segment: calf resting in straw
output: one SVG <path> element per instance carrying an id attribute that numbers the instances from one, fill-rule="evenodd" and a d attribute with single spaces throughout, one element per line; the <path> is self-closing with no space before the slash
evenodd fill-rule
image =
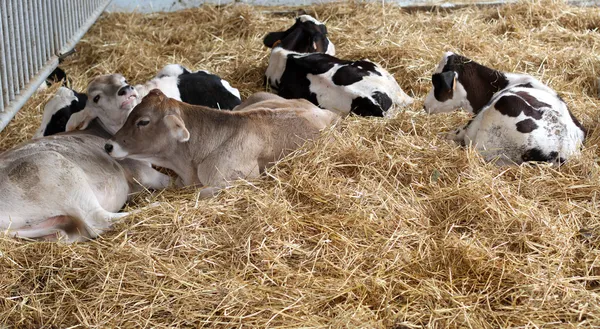
<path id="1" fill-rule="evenodd" d="M 559 164 L 578 153 L 585 136 L 584 128 L 568 109 L 566 104 L 555 91 L 529 75 L 501 72 L 488 68 L 460 55 L 448 52 L 443 57 L 432 76 L 433 87 L 425 99 L 424 108 L 429 114 L 448 112 L 462 107 L 475 115 L 468 124 L 450 134 L 450 138 L 464 145 L 472 144 L 479 153 L 488 161 L 495 160 L 497 164 L 518 164 L 528 161 L 541 161 Z"/>
<path id="2" fill-rule="evenodd" d="M 233 111 L 220 111 L 200 106 L 194 106 L 168 98 L 158 90 L 152 90 L 132 112 L 123 127 L 106 143 L 105 148 L 110 155 L 120 159 L 125 157 L 148 161 L 155 165 L 171 169 L 178 175 L 184 185 L 200 185 L 209 186 L 201 197 L 210 196 L 221 188 L 226 186 L 228 181 L 243 178 L 255 178 L 267 168 L 306 141 L 317 137 L 322 129 L 328 127 L 339 117 L 335 114 L 319 108 L 305 100 L 287 100 L 273 94 L 263 93 L 255 94 Z"/>
<path id="3" fill-rule="evenodd" d="M 291 99 L 302 98 L 309 100 L 314 104 L 344 116 L 351 112 L 365 116 L 383 116 L 393 105 L 402 106 L 412 104 L 412 98 L 405 94 L 391 74 L 378 65 L 367 60 L 351 61 L 339 59 L 333 56 L 335 52 L 333 44 L 327 37 L 326 26 L 309 15 L 302 15 L 296 19 L 295 25 L 283 32 L 271 32 L 264 39 L 264 45 L 272 49 L 265 75 L 268 83 L 280 96 Z"/>
<path id="4" fill-rule="evenodd" d="M 240 95 L 238 90 L 231 87 L 228 82 L 215 75 L 205 71 L 191 72 L 181 65 L 171 64 L 160 70 L 156 77 L 145 83 L 133 86 L 129 84 L 123 76 L 119 74 L 104 75 L 97 77 L 89 84 L 87 93 L 89 100 L 84 109 L 72 115 L 67 124 L 66 130 L 85 129 L 88 123 L 98 117 L 108 132 L 113 134 L 122 127 L 129 113 L 150 90 L 159 89 L 169 97 L 191 104 L 200 105 L 223 109 L 231 109 L 240 104 Z"/>
<path id="5" fill-rule="evenodd" d="M 138 182 L 146 187 L 157 189 L 167 187 L 170 181 L 169 176 L 160 173 L 146 163 L 130 159 L 116 161 L 105 153 L 103 146 L 110 135 L 102 129 L 96 120 L 85 130 L 36 139 L 0 154 L 0 229 L 14 236 L 30 238 L 56 238 L 62 236 L 69 242 L 93 238 L 111 228 L 115 221 L 128 213 L 117 213 L 124 205 L 130 193 L 140 189 Z"/>

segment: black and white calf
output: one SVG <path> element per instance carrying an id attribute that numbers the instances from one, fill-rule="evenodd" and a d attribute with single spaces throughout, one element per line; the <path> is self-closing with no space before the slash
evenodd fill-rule
<path id="1" fill-rule="evenodd" d="M 73 115 L 67 124 L 67 131 L 85 129 L 94 118 L 98 118 L 103 126 L 110 134 L 114 134 L 122 127 L 131 111 L 151 89 L 160 89 L 167 97 L 182 101 L 190 104 L 230 110 L 241 103 L 238 90 L 232 87 L 224 80 L 215 75 L 201 71 L 192 73 L 180 65 L 168 65 L 160 71 L 157 77 L 143 84 L 133 86 L 129 84 L 123 76 L 119 74 L 105 75 L 97 77 L 88 85 L 88 96 L 90 100 L 84 110 Z"/>
<path id="2" fill-rule="evenodd" d="M 404 93 L 394 78 L 380 66 L 367 60 L 351 61 L 339 59 L 322 51 L 331 49 L 330 53 L 334 52 L 333 44 L 326 38 L 326 29 L 324 25 L 308 15 L 299 16 L 293 27 L 284 32 L 271 32 L 264 38 L 264 45 L 272 48 L 266 75 L 267 83 L 281 96 L 289 99 L 304 98 L 321 107 L 345 116 L 351 112 L 365 116 L 383 116 L 392 105 L 403 106 L 412 103 L 413 99 Z"/>
<path id="3" fill-rule="evenodd" d="M 36 132 L 33 138 L 38 138 L 55 134 L 65 131 L 67 123 L 72 114 L 80 111 L 84 109 L 87 101 L 87 95 L 75 91 L 65 87 L 60 87 L 57 92 L 49 102 L 45 105 L 41 124 L 39 128 Z"/>
<path id="4" fill-rule="evenodd" d="M 230 110 L 241 103 L 241 98 L 238 89 L 234 88 L 225 80 L 216 75 L 204 70 L 192 72 L 183 66 L 178 64 L 169 64 L 159 71 L 156 77 L 158 79 L 163 79 L 166 77 L 172 77 L 177 78 L 177 86 L 181 100 L 184 102 L 195 105 L 203 105 L 213 108 Z"/>
<path id="5" fill-rule="evenodd" d="M 495 160 L 499 164 L 521 163 L 528 161 L 543 161 L 559 164 L 578 153 L 585 136 L 584 128 L 572 114 L 565 103 L 556 92 L 533 77 L 525 74 L 505 73 L 488 68 L 460 55 L 448 52 L 443 57 L 432 76 L 433 87 L 425 99 L 424 108 L 429 114 L 448 112 L 462 108 L 475 115 L 466 126 L 451 133 L 450 138 L 464 145 L 472 144 L 487 161 Z"/>

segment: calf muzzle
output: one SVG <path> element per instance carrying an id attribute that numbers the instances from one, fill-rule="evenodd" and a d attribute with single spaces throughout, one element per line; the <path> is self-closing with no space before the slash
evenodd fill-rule
<path id="1" fill-rule="evenodd" d="M 122 96 L 126 94 L 128 91 L 133 90 L 133 87 L 131 85 L 127 85 L 122 87 L 118 90 L 118 96 Z"/>
<path id="2" fill-rule="evenodd" d="M 110 143 L 106 143 L 104 147 L 105 151 L 110 154 L 111 153 L 113 149 L 113 145 Z"/>

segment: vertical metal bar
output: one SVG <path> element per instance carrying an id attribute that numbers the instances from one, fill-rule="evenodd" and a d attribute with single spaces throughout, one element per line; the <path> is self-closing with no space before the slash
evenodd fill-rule
<path id="1" fill-rule="evenodd" d="M 28 47 L 26 33 L 27 26 L 26 26 L 24 18 L 24 12 L 23 1 L 17 1 L 17 6 L 16 6 L 18 14 L 17 18 L 18 20 L 17 30 L 20 46 L 21 44 L 21 49 L 18 55 L 19 60 L 22 68 L 22 75 L 21 88 L 24 88 L 29 81 L 29 74 Z"/>
<path id="2" fill-rule="evenodd" d="M 0 113 L 4 111 L 4 96 L 2 92 L 0 92 Z M 2 86 L 3 81 L 2 76 L 0 73 L 0 86 Z M 1 67 L 0 69 L 1 71 Z"/>
<path id="3" fill-rule="evenodd" d="M 41 15 L 38 4 L 38 0 L 30 0 L 30 6 L 32 9 L 31 13 L 32 23 L 34 27 L 32 31 L 34 37 L 33 41 L 35 45 L 34 59 L 35 63 L 35 71 L 37 72 L 41 69 L 43 61 L 42 42 L 41 43 L 42 30 Z"/>
<path id="4" fill-rule="evenodd" d="M 50 15 L 52 23 L 53 40 L 53 44 L 52 55 L 56 55 L 57 50 L 59 49 L 61 45 L 60 26 L 59 17 L 57 14 L 57 8 L 59 5 L 59 0 L 55 0 L 50 2 L 51 9 L 51 13 Z"/>
<path id="5" fill-rule="evenodd" d="M 66 39 L 70 38 L 73 32 L 72 19 L 73 14 L 72 16 L 71 0 L 64 0 L 63 3 L 63 11 L 66 15 L 63 15 L 63 23 L 66 29 L 65 28 L 66 31 L 65 36 L 66 34 Z"/>
<path id="6" fill-rule="evenodd" d="M 76 32 L 79 26 L 78 20 L 77 9 L 76 11 L 77 5 L 76 0 L 70 0 L 71 16 L 71 33 L 69 34 L 69 38 Z"/>
<path id="7" fill-rule="evenodd" d="M 7 20 L 6 13 L 7 9 L 5 0 L 0 3 L 0 75 L 2 79 L 2 83 L 0 84 L 1 92 L 3 99 L 2 105 L 8 105 L 11 96 L 14 97 L 9 90 L 9 72 L 10 68 L 7 64 L 7 53 L 9 48 L 7 47 L 8 39 L 6 33 L 8 21 Z"/>
<path id="8" fill-rule="evenodd" d="M 64 14 L 59 15 L 61 23 L 61 41 L 59 49 L 61 49 L 65 43 L 69 38 L 69 30 L 68 19 L 67 15 L 70 13 L 66 12 L 66 15 Z M 58 12 L 64 12 L 67 7 L 67 4 L 68 0 L 61 0 L 59 10 Z M 61 53 L 56 53 L 59 54 Z"/>
<path id="9" fill-rule="evenodd" d="M 12 81 L 12 87 L 13 95 L 17 95 L 21 89 L 19 89 L 20 83 L 19 78 L 21 71 L 18 65 L 17 57 L 17 53 L 20 53 L 20 47 L 15 36 L 15 26 L 16 24 L 14 14 L 15 16 L 15 12 L 13 6 L 13 0 L 8 0 L 7 16 L 9 17 L 8 24 L 8 37 L 10 41 L 9 47 L 7 48 L 10 53 L 10 57 L 8 65 L 13 68 Z"/>
<path id="10" fill-rule="evenodd" d="M 49 60 L 53 54 L 54 37 L 53 36 L 53 28 L 51 16 L 51 9 L 47 0 L 41 0 L 43 16 L 44 26 L 44 42 L 45 46 L 44 53 L 44 62 Z"/>
<path id="11" fill-rule="evenodd" d="M 27 76 L 26 80 L 28 84 L 31 77 L 37 72 L 37 68 L 35 68 L 34 54 L 36 45 L 35 47 L 34 37 L 32 33 L 34 28 L 34 27 L 30 19 L 31 13 L 31 1 L 25 0 L 21 1 L 22 7 L 22 13 L 23 17 L 22 21 L 24 25 L 23 27 L 24 43 L 26 48 L 27 54 L 26 63 L 27 61 Z"/>
<path id="12" fill-rule="evenodd" d="M 87 5 L 87 10 L 86 17 L 89 17 L 92 13 L 94 9 L 94 5 L 92 1 L 93 0 L 88 0 L 86 1 Z"/>
<path id="13" fill-rule="evenodd" d="M 29 27 L 28 30 L 28 38 L 30 46 L 31 55 L 31 59 L 30 68 L 33 74 L 37 73 L 39 69 L 38 64 L 38 49 L 39 45 L 36 41 L 36 34 L 38 27 L 35 20 L 35 7 L 34 0 L 25 0 L 28 9 L 25 13 L 26 17 L 26 21 Z"/>

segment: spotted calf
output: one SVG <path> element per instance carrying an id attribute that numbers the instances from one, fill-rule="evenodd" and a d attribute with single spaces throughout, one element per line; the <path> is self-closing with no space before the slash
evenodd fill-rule
<path id="1" fill-rule="evenodd" d="M 351 112 L 365 116 L 383 116 L 392 105 L 404 106 L 412 103 L 412 98 L 405 94 L 392 76 L 380 66 L 367 60 L 351 61 L 339 59 L 333 56 L 335 47 L 326 36 L 327 32 L 325 25 L 308 15 L 299 16 L 291 28 L 284 32 L 271 32 L 264 38 L 264 45 L 272 48 L 266 75 L 266 82 L 281 96 L 288 99 L 305 98 L 314 104 L 344 116 Z"/>
<path id="2" fill-rule="evenodd" d="M 49 102 L 45 105 L 41 124 L 33 137 L 36 138 L 53 135 L 65 131 L 67 123 L 72 114 L 76 113 L 84 109 L 87 101 L 87 95 L 65 87 L 60 87 L 57 92 Z"/>
<path id="3" fill-rule="evenodd" d="M 464 145 L 472 144 L 487 161 L 495 161 L 499 164 L 521 163 L 528 161 L 541 161 L 559 164 L 579 153 L 579 149 L 585 137 L 585 130 L 569 110 L 566 104 L 555 91 L 529 75 L 500 72 L 484 66 L 463 56 L 448 52 L 443 57 L 432 76 L 432 89 L 426 97 L 423 108 L 430 114 L 448 112 L 462 108 L 475 115 L 467 125 L 451 133 L 450 138 Z"/>

